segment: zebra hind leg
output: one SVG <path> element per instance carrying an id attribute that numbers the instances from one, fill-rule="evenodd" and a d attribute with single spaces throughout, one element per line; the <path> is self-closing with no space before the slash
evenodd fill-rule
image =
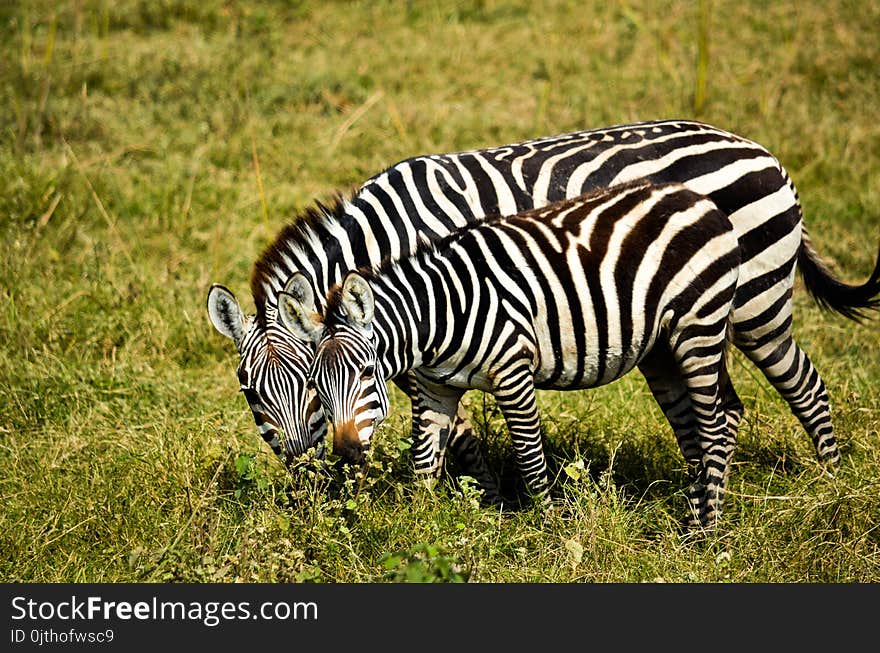
<path id="1" fill-rule="evenodd" d="M 761 371 L 771 384 L 787 402 L 792 412 L 810 436 L 819 461 L 832 467 L 840 462 L 840 456 L 834 434 L 827 391 L 821 376 L 806 354 L 795 342 L 790 332 L 790 313 L 781 326 L 768 330 L 767 325 L 762 325 L 762 331 L 770 335 L 752 336 L 745 330 L 749 324 L 735 325 L 735 338 L 734 343 Z"/>
<path id="2" fill-rule="evenodd" d="M 669 349 L 664 345 L 659 343 L 638 366 L 646 380 L 650 390 L 672 428 L 682 454 L 692 471 L 699 466 L 702 454 L 697 425 L 687 386 L 677 369 L 677 365 Z M 732 385 L 725 365 L 723 369 L 723 378 L 720 384 L 722 400 L 721 408 L 724 412 L 727 425 L 727 437 L 735 441 L 743 411 L 743 405 Z"/>
<path id="3" fill-rule="evenodd" d="M 721 512 L 724 500 L 739 427 L 743 412 L 743 405 L 732 384 L 728 371 L 726 356 L 722 355 L 719 372 L 719 410 L 725 423 L 726 441 L 724 445 L 726 458 L 723 474 L 715 501 L 718 514 Z"/>
<path id="4" fill-rule="evenodd" d="M 672 428 L 693 480 L 688 492 L 688 497 L 695 520 L 688 518 L 688 526 L 695 526 L 700 520 L 696 516 L 706 509 L 705 480 L 700 479 L 703 460 L 703 444 L 700 437 L 697 415 L 694 409 L 689 388 L 678 369 L 678 365 L 668 347 L 659 342 L 652 352 L 640 363 L 639 368 L 645 378 L 654 397 Z M 726 487 L 729 474 L 729 467 L 743 412 L 743 405 L 733 386 L 725 362 L 719 369 L 719 402 L 716 409 L 724 416 L 726 461 L 715 501 L 718 511 L 723 503 L 723 491 Z"/>
<path id="5" fill-rule="evenodd" d="M 721 513 L 722 502 L 729 471 L 729 465 L 736 439 L 728 433 L 729 419 L 725 410 L 725 404 L 733 408 L 739 403 L 726 372 L 724 352 L 724 323 L 720 323 L 715 334 L 708 333 L 705 326 L 696 326 L 691 334 L 686 327 L 674 340 L 681 344 L 677 347 L 673 346 L 672 351 L 688 393 L 699 436 L 700 456 L 696 479 L 688 490 L 690 513 L 687 524 L 691 528 L 712 529 Z M 740 422 L 737 415 L 734 422 Z"/>
<path id="6" fill-rule="evenodd" d="M 677 369 L 677 365 L 668 347 L 659 343 L 639 364 L 639 369 L 643 375 L 655 399 L 671 427 L 685 460 L 691 469 L 696 469 L 700 462 L 701 452 L 696 422 L 687 387 Z"/>

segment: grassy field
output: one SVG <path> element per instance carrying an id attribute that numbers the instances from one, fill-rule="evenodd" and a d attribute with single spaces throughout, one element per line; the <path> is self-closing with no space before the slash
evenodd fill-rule
<path id="1" fill-rule="evenodd" d="M 559 478 L 560 510 L 525 509 L 504 515 L 478 506 L 472 491 L 443 483 L 430 490 L 415 482 L 408 456 L 408 405 L 394 393 L 394 412 L 377 436 L 372 468 L 364 480 L 321 487 L 303 474 L 291 479 L 257 435 L 234 374 L 237 354 L 206 318 L 205 297 L 211 282 L 225 283 L 252 310 L 248 284 L 251 264 L 283 224 L 315 200 L 326 200 L 406 156 L 493 145 L 566 131 L 658 118 L 697 118 L 759 141 L 783 162 L 798 186 L 814 243 L 844 279 L 861 282 L 871 272 L 880 234 L 880 6 L 877 0 L 660 2 L 242 2 L 211 0 L 81 0 L 66 2 L 5 2 L 0 5 L 0 489 L 0 577 L 5 581 L 320 581 L 466 580 L 481 582 L 880 582 L 880 320 L 858 324 L 821 312 L 797 285 L 794 333 L 828 383 L 843 460 L 833 479 L 823 474 L 809 441 L 781 399 L 741 356 L 733 355 L 731 374 L 746 407 L 724 516 L 717 533 L 707 539 L 682 536 L 676 527 L 685 510 L 683 462 L 659 410 L 638 374 L 591 392 L 541 394 L 547 449 Z M 509 440 L 493 403 L 472 392 L 466 397 L 492 463 L 515 492 Z"/>

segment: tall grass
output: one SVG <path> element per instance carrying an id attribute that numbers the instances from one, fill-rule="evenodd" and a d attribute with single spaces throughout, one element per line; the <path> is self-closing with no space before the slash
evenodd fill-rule
<path id="1" fill-rule="evenodd" d="M 283 224 L 316 199 L 326 200 L 406 156 L 500 144 L 531 137 L 636 120 L 693 116 L 759 141 L 776 154 L 798 185 L 812 239 L 842 277 L 855 281 L 868 277 L 877 245 L 880 198 L 880 77 L 880 3 L 655 2 L 642 5 L 589 2 L 230 2 L 193 0 L 33 2 L 0 6 L 0 343 L 0 568 L 6 581 L 501 581 L 856 582 L 880 580 L 880 424 L 878 320 L 860 325 L 820 312 L 797 286 L 794 332 L 828 383 L 844 462 L 831 478 L 817 465 L 810 442 L 777 394 L 743 357 L 734 354 L 731 375 L 746 406 L 724 518 L 716 535 L 701 539 L 679 533 L 687 474 L 667 426 L 639 376 L 592 391 L 540 395 L 561 508 L 548 512 L 527 507 L 502 514 L 480 507 L 468 484 L 423 486 L 411 471 L 406 398 L 394 392 L 392 416 L 381 429 L 366 478 L 323 482 L 302 472 L 289 476 L 258 438 L 234 377 L 236 354 L 206 319 L 205 296 L 212 281 L 227 284 L 251 310 L 247 282 L 252 262 Z M 502 419 L 492 401 L 474 392 L 465 397 L 486 450 L 509 496 L 521 491 Z"/>

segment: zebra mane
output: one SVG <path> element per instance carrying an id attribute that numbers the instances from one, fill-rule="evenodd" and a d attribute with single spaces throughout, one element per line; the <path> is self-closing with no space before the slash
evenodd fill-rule
<path id="1" fill-rule="evenodd" d="M 270 295 L 268 287 L 282 287 L 295 270 L 290 269 L 291 254 L 308 249 L 306 243 L 318 242 L 331 260 L 341 254 L 341 246 L 337 238 L 329 233 L 330 224 L 337 223 L 345 227 L 345 222 L 341 219 L 345 212 L 345 205 L 354 197 L 354 192 L 335 191 L 327 205 L 315 199 L 314 205 L 307 207 L 289 223 L 285 225 L 254 263 L 250 280 L 250 286 L 256 309 L 257 321 L 262 327 L 266 326 L 268 309 L 274 308 L 275 295 Z"/>
<path id="2" fill-rule="evenodd" d="M 331 232 L 331 226 L 338 225 L 347 231 L 348 221 L 344 219 L 346 204 L 354 199 L 356 192 L 343 193 L 336 190 L 329 205 L 316 201 L 282 229 L 254 263 L 250 284 L 256 308 L 256 320 L 264 329 L 267 325 L 270 311 L 274 311 L 277 293 L 296 270 L 291 268 L 294 257 L 307 256 L 311 247 L 320 247 L 328 261 L 337 260 L 341 257 L 342 247 L 336 235 Z M 434 241 L 421 237 L 409 258 L 415 259 L 434 254 L 464 238 L 476 227 L 486 227 L 515 218 L 534 219 L 549 211 L 555 213 L 572 205 L 603 197 L 611 189 L 599 187 L 581 196 L 559 201 L 547 206 L 522 211 L 513 215 L 495 214 L 477 222 L 467 224 Z M 360 267 L 356 270 L 369 282 L 403 262 L 400 257 L 386 256 L 377 265 Z M 326 317 L 338 312 L 341 284 L 336 284 L 329 289 L 326 298 Z M 645 180 L 635 180 L 615 186 L 619 191 L 620 187 L 634 187 L 648 184 Z"/>

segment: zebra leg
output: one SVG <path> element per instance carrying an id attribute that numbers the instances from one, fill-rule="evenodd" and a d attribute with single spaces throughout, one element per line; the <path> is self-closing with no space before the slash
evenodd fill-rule
<path id="1" fill-rule="evenodd" d="M 462 389 L 445 386 L 416 379 L 413 401 L 412 445 L 411 449 L 416 473 L 420 475 L 438 477 L 442 470 L 445 450 L 453 431 L 459 403 L 464 393 Z"/>
<path id="2" fill-rule="evenodd" d="M 818 458 L 822 462 L 832 466 L 840 462 L 840 457 L 833 431 L 828 395 L 822 378 L 806 354 L 793 339 L 791 332 L 791 293 L 790 288 L 781 298 L 760 315 L 749 320 L 734 323 L 734 344 L 759 368 L 770 383 L 788 403 L 792 412 L 798 419 L 811 438 Z"/>
<path id="3" fill-rule="evenodd" d="M 535 391 L 533 372 L 528 364 L 522 364 L 512 368 L 508 368 L 502 373 L 496 373 L 496 377 L 504 379 L 498 383 L 493 391 L 496 401 L 505 419 L 512 441 L 517 465 L 530 491 L 536 496 L 541 498 L 543 503 L 549 503 L 549 489 L 550 481 L 542 441 L 542 435 Z"/>
<path id="4" fill-rule="evenodd" d="M 672 428 L 680 449 L 688 465 L 694 468 L 699 464 L 701 453 L 696 421 L 687 387 L 678 372 L 677 365 L 667 345 L 659 343 L 639 364 L 639 369 L 645 378 L 654 397 Z"/>
<path id="5" fill-rule="evenodd" d="M 391 379 L 394 384 L 409 397 L 411 405 L 411 439 L 413 443 L 419 443 L 423 442 L 421 413 L 420 412 L 421 408 L 418 398 L 418 385 L 415 376 L 411 371 Z M 418 448 L 422 448 L 421 443 Z"/>
<path id="6" fill-rule="evenodd" d="M 723 408 L 722 393 L 722 383 L 732 391 L 726 371 L 724 357 L 724 323 L 719 323 L 713 334 L 710 327 L 696 324 L 692 329 L 686 327 L 673 338 L 672 354 L 678 365 L 682 378 L 687 389 L 698 434 L 701 451 L 697 477 L 688 492 L 691 514 L 687 525 L 712 529 L 721 511 L 721 505 L 735 439 L 728 434 L 728 419 Z"/>
<path id="7" fill-rule="evenodd" d="M 417 474 L 430 474 L 434 466 L 431 459 L 435 454 L 431 448 L 431 444 L 423 429 L 422 405 L 419 399 L 418 384 L 412 372 L 391 379 L 411 400 L 411 437 L 412 443 L 411 452 L 413 456 L 414 464 Z"/>
<path id="8" fill-rule="evenodd" d="M 688 388 L 678 371 L 677 364 L 666 344 L 659 343 L 639 364 L 639 368 L 645 378 L 654 397 L 672 428 L 681 451 L 688 465 L 694 470 L 699 466 L 702 454 L 696 420 L 691 402 Z M 723 377 L 720 386 L 722 405 L 726 420 L 727 437 L 735 442 L 743 411 L 743 405 L 734 389 L 724 364 Z"/>
<path id="9" fill-rule="evenodd" d="M 722 370 L 722 376 L 720 387 L 722 403 L 721 407 L 724 413 L 726 421 L 727 436 L 735 444 L 744 409 L 743 403 L 736 392 L 729 377 L 727 364 L 725 360 Z"/>
<path id="10" fill-rule="evenodd" d="M 456 416 L 447 443 L 447 448 L 459 463 L 465 474 L 475 479 L 482 494 L 483 502 L 490 505 L 500 505 L 502 501 L 498 484 L 483 456 L 478 441 L 474 435 L 467 412 L 463 405 L 459 402 Z"/>
<path id="11" fill-rule="evenodd" d="M 446 449 L 450 451 L 461 467 L 463 473 L 474 478 L 483 494 L 483 501 L 490 505 L 495 505 L 501 502 L 499 486 L 484 458 L 478 441 L 474 435 L 467 411 L 459 401 L 456 415 L 445 445 L 439 447 L 436 474 L 441 472 Z M 418 400 L 418 391 L 419 385 L 414 374 L 410 372 L 392 380 L 410 398 L 412 407 L 412 441 L 420 443 L 413 450 L 421 450 L 426 436 L 422 435 L 423 423 L 421 413 L 421 405 Z"/>
<path id="12" fill-rule="evenodd" d="M 726 356 L 722 353 L 719 368 L 719 379 L 718 386 L 719 390 L 720 410 L 723 416 L 726 434 L 724 471 L 716 500 L 716 506 L 717 514 L 721 513 L 724 500 L 739 427 L 743 411 L 743 405 L 732 384 L 729 374 Z"/>

